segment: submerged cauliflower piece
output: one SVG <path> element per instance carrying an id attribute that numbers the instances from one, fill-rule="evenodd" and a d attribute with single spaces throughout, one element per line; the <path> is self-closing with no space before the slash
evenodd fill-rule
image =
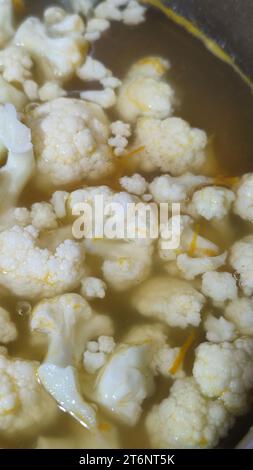
<path id="1" fill-rule="evenodd" d="M 235 279 L 231 273 L 223 272 L 219 272 L 214 271 L 210 272 L 203 273 L 202 280 L 202 287 L 201 289 L 203 294 L 212 299 L 214 303 L 221 304 L 228 300 L 234 300 L 237 296 L 237 287 Z"/>
<path id="2" fill-rule="evenodd" d="M 122 345 L 116 348 L 112 356 L 101 371 L 97 379 L 95 390 L 96 401 L 107 409 L 120 421 L 126 424 L 133 426 L 138 422 L 142 411 L 142 403 L 145 398 L 152 394 L 154 389 L 153 376 L 150 366 L 150 348 L 148 344 L 142 345 Z"/>
<path id="3" fill-rule="evenodd" d="M 106 286 L 105 282 L 98 278 L 92 277 L 87 277 L 81 281 L 81 292 L 83 296 L 89 299 L 99 298 L 102 299 L 105 297 L 106 291 L 107 286 Z"/>
<path id="4" fill-rule="evenodd" d="M 129 71 L 119 90 L 117 102 L 117 110 L 120 116 L 124 121 L 133 122 L 140 116 L 145 116 L 162 119 L 170 115 L 173 109 L 174 95 L 173 89 L 163 79 L 164 74 L 166 73 L 169 67 L 169 63 L 160 57 L 145 57 L 133 65 Z"/>
<path id="5" fill-rule="evenodd" d="M 152 195 L 154 200 L 158 203 L 168 202 L 181 202 L 185 201 L 194 190 L 198 187 L 208 183 L 211 179 L 205 176 L 197 175 L 190 173 L 186 173 L 178 177 L 173 177 L 169 175 L 164 175 L 156 177 L 149 185 L 149 190 Z"/>
<path id="6" fill-rule="evenodd" d="M 16 225 L 11 228 L 0 232 L 0 284 L 8 289 L 14 294 L 21 297 L 31 299 L 38 297 L 52 296 L 74 288 L 78 286 L 83 275 L 83 270 L 84 252 L 81 246 L 77 243 L 70 240 L 66 240 L 58 246 L 54 253 L 46 249 L 42 249 L 37 246 L 39 233 L 34 227 L 30 226 L 23 228 Z"/>
<path id="7" fill-rule="evenodd" d="M 0 384 L 0 434 L 3 433 L 5 437 L 16 437 L 20 435 L 34 434 L 49 425 L 55 418 L 56 412 L 56 408 L 55 404 L 49 395 L 44 390 L 37 380 L 36 374 L 39 363 L 9 357 L 0 353 L 0 373 L 1 377 Z"/>
<path id="8" fill-rule="evenodd" d="M 148 185 L 145 179 L 145 178 L 138 174 L 134 174 L 134 175 L 127 177 L 129 176 L 125 176 L 121 178 L 120 179 L 120 183 L 123 189 L 129 192 L 130 193 L 140 196 L 144 194 L 147 189 Z"/>
<path id="9" fill-rule="evenodd" d="M 221 317 L 217 318 L 210 314 L 205 321 L 204 326 L 206 333 L 206 338 L 211 342 L 218 343 L 228 341 L 232 341 L 236 339 L 237 335 L 235 325 L 221 316 Z"/>
<path id="10" fill-rule="evenodd" d="M 197 326 L 200 324 L 201 318 L 200 314 L 205 301 L 204 296 L 188 283 L 184 281 L 179 280 L 168 277 L 157 277 L 149 280 L 142 284 L 135 292 L 132 299 L 132 304 L 141 315 L 154 318 L 162 321 L 173 327 L 185 328 L 190 325 Z"/>
<path id="11" fill-rule="evenodd" d="M 112 156 L 107 142 L 109 135 L 109 123 L 107 118 L 100 106 L 75 99 L 59 98 L 35 108 L 27 115 L 26 120 L 32 132 L 32 138 L 34 146 L 35 155 L 37 159 L 37 168 L 38 174 L 41 179 L 41 185 L 45 186 L 49 184 L 56 186 L 82 180 L 93 180 L 108 175 L 113 169 Z"/>
<path id="12" fill-rule="evenodd" d="M 236 272 L 240 277 L 239 282 L 240 286 L 246 295 L 253 295 L 253 236 L 250 235 L 238 241 L 232 246 L 229 260 L 231 265 Z"/>
<path id="13" fill-rule="evenodd" d="M 63 81 L 72 77 L 79 65 L 83 62 L 86 55 L 88 44 L 83 35 L 84 27 L 82 20 L 76 14 L 78 21 L 71 24 L 71 28 L 58 28 L 58 31 L 52 31 L 52 27 L 46 23 L 42 23 L 37 17 L 30 17 L 24 20 L 19 27 L 15 34 L 14 41 L 15 45 L 25 47 L 38 67 L 44 79 L 49 80 L 57 79 Z M 66 19 L 62 19 L 64 20 L 66 25 Z"/>
<path id="14" fill-rule="evenodd" d="M 16 339 L 18 334 L 17 329 L 15 323 L 11 321 L 10 315 L 8 311 L 0 306 L 0 343 L 6 344 Z"/>
<path id="15" fill-rule="evenodd" d="M 177 260 L 177 266 L 185 279 L 192 280 L 196 277 L 202 274 L 207 272 L 214 271 L 220 267 L 225 264 L 227 255 L 226 252 L 218 256 L 206 256 L 199 258 L 193 258 L 186 254 L 182 254 L 178 255 Z"/>
<path id="16" fill-rule="evenodd" d="M 204 163 L 205 157 L 204 151 L 207 143 L 207 137 L 205 132 L 199 129 L 191 128 L 187 122 L 180 118 L 173 117 L 162 120 L 148 117 L 143 117 L 138 119 L 136 129 L 135 147 L 144 147 L 144 149 L 138 156 L 138 166 L 144 171 L 149 172 L 158 171 L 171 173 L 173 175 L 182 175 L 184 172 L 197 169 Z"/>
<path id="17" fill-rule="evenodd" d="M 247 221 L 253 222 L 253 174 L 249 173 L 244 175 L 241 179 L 236 189 L 236 199 L 233 206 L 234 212 L 238 215 L 243 219 Z"/>
<path id="18" fill-rule="evenodd" d="M 4 46 L 7 41 L 11 39 L 11 38 L 14 34 L 13 17 L 13 1 L 11 0 L 0 0 L 0 47 Z"/>
<path id="19" fill-rule="evenodd" d="M 218 398 L 230 412 L 236 415 L 244 413 L 247 409 L 247 392 L 253 388 L 253 341 L 251 338 L 243 337 L 236 340 L 232 343 L 224 342 L 219 344 L 205 343 L 200 344 L 196 351 L 196 357 L 193 369 L 193 374 L 195 379 L 200 387 L 202 393 L 206 396 L 212 398 Z"/>
<path id="20" fill-rule="evenodd" d="M 89 341 L 87 344 L 87 349 L 83 355 L 83 364 L 86 371 L 91 374 L 95 374 L 102 367 L 103 367 L 108 359 L 108 355 L 112 353 L 115 348 L 115 343 L 113 337 L 109 336 L 100 336 L 97 341 Z"/>
<path id="21" fill-rule="evenodd" d="M 154 406 L 148 414 L 146 421 L 146 425 L 152 447 L 161 449 L 186 448 L 210 448 L 215 447 L 221 437 L 225 436 L 232 425 L 233 421 L 225 409 L 223 404 L 218 400 L 210 400 L 202 395 L 197 384 L 194 379 L 189 377 L 184 379 L 179 379 L 172 385 L 169 396 L 159 404 Z"/>
<path id="22" fill-rule="evenodd" d="M 253 336 L 253 299 L 251 298 L 242 297 L 234 300 L 229 303 L 226 307 L 224 314 L 227 320 L 228 320 L 234 324 L 236 329 L 240 335 Z"/>
<path id="23" fill-rule="evenodd" d="M 215 218 L 220 220 L 228 214 L 235 199 L 235 194 L 231 190 L 221 187 L 213 186 L 211 187 L 206 187 L 199 190 L 194 193 L 191 204 L 192 210 L 199 216 L 201 216 L 208 220 Z"/>

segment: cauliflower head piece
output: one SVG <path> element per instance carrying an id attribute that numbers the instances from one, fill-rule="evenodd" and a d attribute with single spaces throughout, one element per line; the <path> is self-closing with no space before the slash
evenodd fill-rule
<path id="1" fill-rule="evenodd" d="M 6 344 L 12 341 L 16 340 L 16 339 L 18 335 L 17 329 L 15 323 L 11 321 L 10 315 L 8 311 L 0 306 L 0 343 Z"/>
<path id="2" fill-rule="evenodd" d="M 0 354 L 0 373 L 1 377 L 0 384 L 0 434 L 4 433 L 5 436 L 12 437 L 27 434 L 33 435 L 49 425 L 51 421 L 55 418 L 57 408 L 54 402 L 38 382 L 36 374 L 39 363 L 15 358 Z"/>
<path id="3" fill-rule="evenodd" d="M 250 222 L 253 222 L 253 174 L 249 173 L 244 175 L 241 179 L 236 189 L 236 198 L 234 204 L 234 212 L 238 215 L 243 219 Z"/>
<path id="4" fill-rule="evenodd" d="M 133 64 L 129 71 L 119 90 L 117 102 L 117 110 L 121 118 L 126 121 L 134 122 L 140 116 L 145 116 L 162 119 L 172 114 L 174 99 L 174 92 L 171 86 L 163 80 L 163 76 L 167 71 L 169 67 L 168 62 L 159 57 L 146 57 Z"/>
<path id="5" fill-rule="evenodd" d="M 174 279 L 169 277 L 156 277 L 148 280 L 138 287 L 132 297 L 132 306 L 142 315 L 156 319 L 166 323 L 172 327 L 187 328 L 189 325 L 198 326 L 201 320 L 201 311 L 205 301 L 205 297 L 186 281 Z"/>
<path id="6" fill-rule="evenodd" d="M 239 276 L 239 283 L 245 295 L 249 296 L 253 294 L 253 236 L 250 235 L 236 242 L 232 247 L 230 251 L 230 255 L 229 260 L 230 264 Z"/>
<path id="7" fill-rule="evenodd" d="M 138 164 L 140 169 L 146 172 L 151 172 L 155 171 L 168 172 L 174 175 L 181 175 L 187 171 L 197 170 L 204 162 L 205 158 L 205 148 L 207 144 L 207 137 L 205 132 L 199 129 L 191 128 L 189 124 L 181 118 L 171 117 L 162 120 L 149 117 L 142 117 L 137 120 L 135 135 L 136 134 L 134 146 L 138 148 L 144 146 L 144 150 L 138 154 Z"/>
<path id="8" fill-rule="evenodd" d="M 84 252 L 82 247 L 78 243 L 71 240 L 66 240 L 57 247 L 55 252 L 41 248 L 37 245 L 39 232 L 32 226 L 24 227 L 14 226 L 5 230 L 0 233 L 0 284 L 9 290 L 14 294 L 23 298 L 32 299 L 43 297 L 51 297 L 62 292 L 76 288 L 80 282 L 84 272 L 83 264 L 84 258 Z"/>
<path id="9" fill-rule="evenodd" d="M 253 388 L 253 342 L 252 338 L 243 337 L 236 340 L 232 343 L 224 342 L 217 344 L 205 343 L 200 344 L 196 351 L 196 357 L 193 369 L 193 375 L 200 388 L 203 395 L 212 398 L 218 398 L 225 406 L 231 414 L 239 415 L 247 411 L 248 402 L 247 392 Z"/>
<path id="10" fill-rule="evenodd" d="M 38 179 L 42 187 L 62 185 L 86 180 L 91 181 L 108 175 L 113 170 L 113 157 L 107 142 L 110 132 L 108 119 L 100 106 L 77 99 L 59 98 L 35 108 L 26 115 L 26 122 L 31 129 L 35 155 L 37 163 Z"/>
<path id="11" fill-rule="evenodd" d="M 11 0 L 0 0 L 0 47 L 3 47 L 11 38 L 14 34 L 14 22 L 13 1 Z"/>
<path id="12" fill-rule="evenodd" d="M 203 396 L 196 382 L 191 376 L 187 378 L 178 379 L 171 387 L 169 396 L 159 404 L 154 406 L 148 414 L 146 420 L 146 426 L 150 439 L 153 448 L 167 449 L 174 448 L 190 449 L 193 448 L 210 448 L 215 446 L 221 437 L 224 437 L 233 423 L 233 420 L 225 409 L 223 404 L 218 400 L 212 400 Z"/>

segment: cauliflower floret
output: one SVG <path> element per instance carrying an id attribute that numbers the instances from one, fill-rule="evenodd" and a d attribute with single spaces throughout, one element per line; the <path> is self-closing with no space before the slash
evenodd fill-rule
<path id="1" fill-rule="evenodd" d="M 226 341 L 231 341 L 235 340 L 237 336 L 236 331 L 234 324 L 227 320 L 223 317 L 217 318 L 212 315 L 209 315 L 204 323 L 204 327 L 206 332 L 206 338 L 211 342 L 218 343 Z"/>
<path id="2" fill-rule="evenodd" d="M 13 1 L 11 0 L 0 0 L 0 47 L 4 46 L 5 43 L 14 35 L 13 18 Z"/>
<path id="3" fill-rule="evenodd" d="M 92 90 L 84 91 L 80 93 L 80 97 L 84 100 L 89 101 L 95 103 L 105 109 L 109 108 L 115 105 L 116 100 L 116 96 L 114 90 L 110 88 L 106 88 L 102 90 Z"/>
<path id="4" fill-rule="evenodd" d="M 10 315 L 8 311 L 1 307 L 0 308 L 0 343 L 6 344 L 15 340 L 16 340 L 18 334 L 16 326 L 11 320 Z"/>
<path id="5" fill-rule="evenodd" d="M 70 240 L 66 240 L 58 246 L 54 253 L 46 249 L 42 249 L 37 246 L 38 231 L 34 227 L 30 226 L 23 228 L 15 226 L 10 229 L 5 230 L 0 233 L 0 284 L 7 288 L 16 295 L 31 299 L 39 297 L 51 296 L 69 290 L 78 286 L 84 273 L 83 268 L 84 253 L 82 247 L 77 243 Z"/>
<path id="6" fill-rule="evenodd" d="M 128 25 L 136 25 L 142 23 L 145 19 L 146 8 L 134 0 L 106 0 L 99 3 L 99 5 L 95 8 L 94 13 L 96 17 L 111 20 L 117 21 L 121 21 Z"/>
<path id="7" fill-rule="evenodd" d="M 107 409 L 117 418 L 124 423 L 133 426 L 137 423 L 140 417 L 142 410 L 141 406 L 144 399 L 153 393 L 154 389 L 153 376 L 150 366 L 150 348 L 148 344 L 142 345 L 122 345 L 116 348 L 112 356 L 101 371 L 97 379 L 95 393 L 96 401 Z"/>
<path id="8" fill-rule="evenodd" d="M 228 320 L 234 324 L 236 328 L 240 335 L 253 336 L 253 299 L 242 297 L 244 298 L 239 298 L 234 300 L 227 305 L 224 314 L 227 320 Z"/>
<path id="9" fill-rule="evenodd" d="M 49 80 L 59 79 L 64 80 L 71 78 L 78 67 L 84 60 L 89 45 L 82 35 L 84 27 L 80 17 L 78 23 L 82 26 L 74 29 L 75 25 L 74 22 L 70 31 L 66 28 L 59 29 L 56 34 L 51 29 L 51 25 L 42 23 L 38 18 L 32 17 L 28 17 L 19 27 L 14 38 L 14 43 L 19 46 L 24 46 L 27 50 L 38 67 L 44 79 Z M 62 21 L 66 22 L 66 18 Z"/>
<path id="10" fill-rule="evenodd" d="M 253 173 L 248 173 L 250 174 L 246 174 L 242 177 L 238 186 L 236 189 L 236 199 L 234 205 L 234 212 L 238 215 L 243 219 L 247 221 L 253 222 Z"/>
<path id="11" fill-rule="evenodd" d="M 191 173 L 187 173 L 183 175 L 178 177 L 173 177 L 169 175 L 164 175 L 156 177 L 149 185 L 149 190 L 152 195 L 154 200 L 158 203 L 167 202 L 181 202 L 186 200 L 191 192 L 197 187 L 206 184 L 210 182 L 210 178 L 200 175 L 198 176 Z"/>
<path id="12" fill-rule="evenodd" d="M 39 230 L 53 229 L 57 227 L 58 225 L 56 215 L 53 208 L 51 204 L 46 202 L 42 202 L 38 203 L 34 203 L 31 207 L 31 224 Z"/>
<path id="13" fill-rule="evenodd" d="M 129 177 L 125 176 L 120 179 L 120 184 L 124 190 L 125 189 L 128 192 L 137 195 L 142 195 L 146 192 L 148 185 L 144 177 L 143 177 L 139 174 L 135 174 Z"/>
<path id="14" fill-rule="evenodd" d="M 107 286 L 106 286 L 105 282 L 98 278 L 92 277 L 88 277 L 84 279 L 83 279 L 81 283 L 81 292 L 83 296 L 89 299 L 99 298 L 102 299 L 105 297 L 106 291 Z"/>
<path id="15" fill-rule="evenodd" d="M 31 128 L 35 154 L 37 161 L 37 169 L 42 182 L 43 187 L 50 183 L 56 186 L 72 182 L 77 182 L 83 179 L 92 180 L 109 174 L 112 170 L 112 156 L 107 142 L 109 135 L 109 121 L 100 106 L 79 100 L 64 98 L 59 98 L 35 108 L 28 114 L 26 119 L 28 124 Z"/>
<path id="16" fill-rule="evenodd" d="M 207 143 L 207 137 L 205 132 L 199 129 L 191 128 L 187 122 L 180 118 L 173 117 L 162 120 L 146 117 L 142 117 L 137 120 L 135 146 L 145 148 L 138 156 L 138 162 L 139 166 L 143 171 L 150 172 L 158 170 L 164 172 L 169 172 L 173 175 L 179 175 L 190 170 L 195 170 L 201 166 L 205 159 L 205 155 L 204 151 Z"/>
<path id="17" fill-rule="evenodd" d="M 128 144 L 128 138 L 130 137 L 131 133 L 130 125 L 121 121 L 116 121 L 111 124 L 110 128 L 113 135 L 108 141 L 108 143 L 113 149 L 115 156 L 119 156 L 123 155 Z"/>
<path id="18" fill-rule="evenodd" d="M 51 101 L 58 98 L 63 97 L 67 95 L 67 92 L 62 88 L 58 82 L 54 81 L 47 81 L 38 91 L 39 99 L 44 102 L 49 101 Z"/>
<path id="19" fill-rule="evenodd" d="M 38 383 L 36 374 L 39 363 L 11 358 L 1 354 L 0 358 L 0 433 L 3 432 L 5 437 L 11 437 L 16 436 L 20 433 L 21 435 L 28 434 L 35 435 L 33 434 L 49 425 L 51 421 L 55 419 L 56 412 L 56 408 L 55 404 L 51 398 Z"/>
<path id="20" fill-rule="evenodd" d="M 11 84 L 4 80 L 2 76 L 0 74 L 0 104 L 10 104 L 10 103 L 15 106 L 18 111 L 21 111 L 27 103 L 27 96 L 20 90 L 15 87 Z"/>
<path id="21" fill-rule="evenodd" d="M 163 76 L 169 68 L 169 63 L 158 57 L 146 57 L 134 64 L 129 71 L 119 90 L 117 102 L 117 111 L 123 120 L 132 122 L 136 120 L 138 116 L 145 116 L 162 119 L 172 114 L 174 99 L 174 92 L 170 85 L 162 80 Z"/>
<path id="22" fill-rule="evenodd" d="M 177 266 L 185 279 L 192 280 L 196 277 L 202 274 L 207 272 L 214 271 L 225 264 L 227 256 L 227 252 L 226 252 L 218 256 L 207 256 L 200 258 L 195 258 L 191 257 L 186 254 L 182 254 L 178 255 L 177 260 Z"/>
<path id="23" fill-rule="evenodd" d="M 12 83 L 16 83 L 24 85 L 25 81 L 32 78 L 32 73 L 33 63 L 28 53 L 24 47 L 20 47 L 12 45 L 0 51 L 0 71 L 4 79 L 8 82 Z"/>
<path id="24" fill-rule="evenodd" d="M 247 393 L 253 386 L 253 340 L 245 337 L 237 340 L 232 343 L 225 342 L 219 344 L 203 343 L 197 348 L 193 371 L 194 378 L 198 383 L 203 394 L 211 398 L 218 398 L 232 414 L 243 414 L 247 409 Z"/>
<path id="25" fill-rule="evenodd" d="M 224 218 L 229 212 L 231 208 L 231 206 L 235 199 L 235 195 L 231 190 L 220 187 L 215 186 L 211 187 L 206 187 L 199 190 L 194 193 L 191 204 L 190 205 L 194 212 L 199 216 L 201 216 L 208 220 L 215 218 L 220 219 Z"/>
<path id="26" fill-rule="evenodd" d="M 245 295 L 249 295 L 253 294 L 253 236 L 248 236 L 238 241 L 232 246 L 229 260 L 231 265 L 236 272 L 240 277 L 239 283 L 245 294 Z"/>
<path id="27" fill-rule="evenodd" d="M 228 300 L 234 300 L 237 296 L 237 287 L 235 279 L 231 273 L 224 272 L 220 272 L 210 271 L 212 272 L 207 272 L 203 274 L 202 279 L 202 286 L 201 291 L 202 289 L 203 294 L 212 299 L 214 303 L 218 304 L 223 303 Z"/>
<path id="28" fill-rule="evenodd" d="M 83 364 L 86 371 L 91 374 L 95 374 L 102 367 L 103 367 L 108 359 L 108 355 L 112 353 L 115 347 L 115 343 L 113 337 L 107 336 L 100 336 L 97 341 L 91 341 L 87 343 L 87 349 L 84 353 L 83 358 Z"/>
<path id="29" fill-rule="evenodd" d="M 141 314 L 148 317 L 153 317 L 164 322 L 173 327 L 185 328 L 190 325 L 199 326 L 201 319 L 200 313 L 205 301 L 205 297 L 188 283 L 184 281 L 173 279 L 169 277 L 156 277 L 147 281 L 140 286 L 134 294 L 132 298 L 132 306 Z"/>
<path id="30" fill-rule="evenodd" d="M 184 379 L 178 379 L 173 385 L 170 391 L 169 397 L 153 407 L 146 418 L 146 426 L 151 442 L 152 448 L 168 449 L 179 448 L 210 448 L 215 446 L 218 442 L 220 438 L 225 436 L 232 425 L 233 421 L 220 401 L 207 399 L 202 395 L 194 379 L 189 377 Z"/>

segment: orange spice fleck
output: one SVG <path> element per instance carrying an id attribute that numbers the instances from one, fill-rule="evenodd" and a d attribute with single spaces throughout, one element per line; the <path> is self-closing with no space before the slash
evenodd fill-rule
<path id="1" fill-rule="evenodd" d="M 197 247 L 197 241 L 200 229 L 200 225 L 198 224 L 196 224 L 192 241 L 191 242 L 188 252 L 189 256 L 191 256 L 191 257 L 195 255 Z"/>
<path id="2" fill-rule="evenodd" d="M 108 423 L 106 422 L 103 422 L 99 423 L 98 427 L 101 432 L 106 432 L 110 431 L 111 427 L 112 426 Z"/>
<path id="3" fill-rule="evenodd" d="M 172 375 L 176 374 L 176 373 L 184 360 L 186 354 L 194 341 L 196 337 L 196 333 L 193 330 L 182 346 L 172 366 L 169 370 L 169 373 L 174 374 Z"/>

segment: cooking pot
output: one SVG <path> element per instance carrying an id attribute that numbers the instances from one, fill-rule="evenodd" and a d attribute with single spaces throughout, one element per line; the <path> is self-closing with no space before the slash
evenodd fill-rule
<path id="1" fill-rule="evenodd" d="M 209 38 L 215 41 L 233 59 L 235 64 L 240 68 L 244 75 L 253 81 L 253 0 L 161 0 L 164 5 L 170 8 L 176 13 L 183 16 L 193 24 Z M 234 429 L 221 445 L 221 447 L 232 447 L 253 449 L 253 427 L 242 440 L 243 435 L 247 432 L 253 421 L 253 413 L 240 419 Z M 40 0 L 39 4 L 33 0 L 27 0 L 31 13 L 34 7 L 36 12 L 44 10 L 45 6 L 57 4 L 68 6 L 68 0 Z M 150 3 L 156 2 L 158 0 L 150 0 Z"/>

